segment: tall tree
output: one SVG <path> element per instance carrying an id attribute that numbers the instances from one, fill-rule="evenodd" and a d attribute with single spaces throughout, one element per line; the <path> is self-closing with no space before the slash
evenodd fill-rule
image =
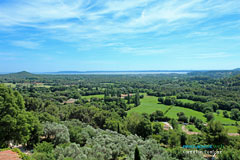
<path id="1" fill-rule="evenodd" d="M 134 160 L 141 160 L 140 153 L 138 147 L 135 148 Z"/>
<path id="2" fill-rule="evenodd" d="M 153 131 L 152 126 L 152 125 L 149 119 L 143 118 L 142 118 L 138 125 L 136 129 L 137 135 L 138 135 L 144 138 L 144 139 L 148 137 L 148 136 L 152 134 Z"/>
<path id="3" fill-rule="evenodd" d="M 209 144 L 215 144 L 217 145 L 226 144 L 228 141 L 227 131 L 221 123 L 220 121 L 215 121 L 213 120 L 209 122 L 205 131 L 206 142 Z"/>
<path id="4" fill-rule="evenodd" d="M 135 106 L 139 106 L 140 104 L 140 98 L 138 90 L 135 96 L 135 100 L 134 103 L 135 101 Z"/>
<path id="5" fill-rule="evenodd" d="M 0 85 L 0 118 L 1 116 L 0 123 L 0 147 L 7 147 L 10 143 L 11 142 L 22 144 L 27 144 L 30 139 L 32 144 L 32 142 L 38 142 L 39 131 L 41 130 L 39 126 L 40 125 L 38 119 L 33 116 L 32 113 L 28 112 L 25 111 L 24 102 L 23 98 L 20 94 L 20 93 L 2 85 Z"/>
<path id="6" fill-rule="evenodd" d="M 130 97 L 129 92 L 127 98 L 127 103 L 130 104 L 131 102 L 130 101 Z"/>

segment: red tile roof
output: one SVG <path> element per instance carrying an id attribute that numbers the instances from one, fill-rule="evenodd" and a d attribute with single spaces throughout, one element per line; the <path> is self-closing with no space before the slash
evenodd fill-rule
<path id="1" fill-rule="evenodd" d="M 6 150 L 8 151 L 1 151 L 0 154 L 0 160 L 21 160 L 19 157 L 19 155 L 17 153 L 10 150 Z"/>

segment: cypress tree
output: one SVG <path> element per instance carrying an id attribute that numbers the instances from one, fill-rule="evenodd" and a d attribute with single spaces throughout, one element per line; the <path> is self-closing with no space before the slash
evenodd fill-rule
<path id="1" fill-rule="evenodd" d="M 127 103 L 130 104 L 130 96 L 128 92 Z"/>
<path id="2" fill-rule="evenodd" d="M 120 127 L 118 122 L 118 125 L 117 132 L 120 133 Z"/>
<path id="3" fill-rule="evenodd" d="M 141 160 L 140 153 L 138 147 L 136 145 L 135 152 L 134 160 Z"/>
<path id="4" fill-rule="evenodd" d="M 140 98 L 138 90 L 135 96 L 135 106 L 139 106 L 140 104 Z"/>

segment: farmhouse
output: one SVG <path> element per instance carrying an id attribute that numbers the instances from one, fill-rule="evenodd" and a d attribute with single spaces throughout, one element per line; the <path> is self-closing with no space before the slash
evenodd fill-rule
<path id="1" fill-rule="evenodd" d="M 75 102 L 76 101 L 78 100 L 76 99 L 70 98 L 69 100 L 62 102 L 65 104 L 71 104 Z"/>

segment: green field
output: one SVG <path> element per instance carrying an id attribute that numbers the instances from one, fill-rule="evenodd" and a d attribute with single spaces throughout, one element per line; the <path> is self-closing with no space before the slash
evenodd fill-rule
<path id="1" fill-rule="evenodd" d="M 195 101 L 186 99 L 176 99 L 182 101 L 184 103 L 195 103 Z"/>
<path id="2" fill-rule="evenodd" d="M 228 133 L 237 133 L 238 132 L 238 128 L 235 126 L 224 126 L 224 129 L 225 127 L 228 131 Z"/>
<path id="3" fill-rule="evenodd" d="M 41 87 L 50 88 L 51 86 L 43 84 L 34 84 L 34 87 Z"/>
<path id="4" fill-rule="evenodd" d="M 9 86 L 13 88 L 17 87 L 16 86 L 16 84 L 10 83 L 0 83 L 3 84 L 6 86 Z"/>
<path id="5" fill-rule="evenodd" d="M 223 115 L 223 110 L 217 110 L 221 113 L 219 115 L 216 113 L 214 113 L 215 120 L 217 120 L 221 122 L 223 124 L 235 124 L 236 122 L 236 121 L 229 118 L 225 118 Z M 228 113 L 230 113 L 229 110 Z"/>
<path id="6" fill-rule="evenodd" d="M 16 85 L 27 86 L 25 87 L 30 87 L 31 85 L 35 87 L 43 87 L 50 88 L 51 86 L 43 84 L 43 83 L 34 84 L 26 83 L 19 83 L 15 84 L 11 83 L 3 83 L 4 85 L 9 86 L 13 88 L 17 87 L 16 86 Z"/>
<path id="7" fill-rule="evenodd" d="M 196 111 L 191 109 L 180 107 L 174 106 L 171 108 L 172 109 L 168 111 L 166 115 L 168 117 L 177 119 L 178 118 L 177 113 L 182 112 L 188 117 L 193 116 L 198 117 L 196 118 L 200 119 L 204 122 L 206 122 L 206 118 L 205 118 L 203 113 L 201 112 Z"/>
<path id="8" fill-rule="evenodd" d="M 228 130 L 228 133 L 237 133 L 238 131 L 238 127 L 234 126 L 224 126 L 224 128 Z M 201 132 L 201 131 L 197 129 L 194 125 L 186 125 L 186 127 L 189 131 L 196 132 Z"/>
<path id="9" fill-rule="evenodd" d="M 80 96 L 83 98 L 90 99 L 94 97 L 95 98 L 104 98 L 104 95 L 102 94 L 98 95 L 94 95 L 84 96 Z"/>
<path id="10" fill-rule="evenodd" d="M 143 99 L 141 101 L 141 105 L 137 107 L 133 108 L 132 109 L 128 111 L 128 114 L 132 112 L 145 113 L 151 114 L 152 113 L 156 111 L 156 110 L 160 110 L 164 112 L 169 108 L 172 107 L 167 105 L 162 104 L 158 104 L 158 97 L 153 96 L 149 96 L 145 95 Z M 206 118 L 203 116 L 204 114 L 200 112 L 196 111 L 186 108 L 174 106 L 167 112 L 166 116 L 167 116 L 171 118 L 176 118 L 177 120 L 177 113 L 182 112 L 184 112 L 186 116 L 191 117 L 189 116 L 194 116 L 206 122 Z M 184 100 L 183 98 L 182 100 Z"/>
<path id="11" fill-rule="evenodd" d="M 143 99 L 141 99 L 141 103 L 140 106 L 133 108 L 132 109 L 128 111 L 128 114 L 132 113 L 130 112 L 146 113 L 150 114 L 156 111 L 156 110 L 160 110 L 164 112 L 170 107 L 171 106 L 169 106 L 162 104 L 158 104 L 158 97 L 150 96 L 148 96 L 145 94 Z"/>

